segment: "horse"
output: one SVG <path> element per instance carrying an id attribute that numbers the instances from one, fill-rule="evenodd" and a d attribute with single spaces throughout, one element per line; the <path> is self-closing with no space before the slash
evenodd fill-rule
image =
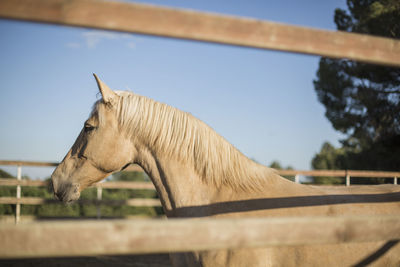
<path id="1" fill-rule="evenodd" d="M 131 164 L 137 164 L 147 173 L 155 187 L 167 217 L 172 218 L 228 217 L 232 218 L 249 217 L 365 215 L 400 214 L 400 187 L 392 185 L 364 186 L 357 186 L 329 189 L 316 186 L 297 184 L 279 176 L 275 170 L 262 165 L 248 158 L 206 124 L 190 114 L 143 96 L 125 91 L 113 91 L 94 74 L 101 96 L 94 104 L 91 112 L 74 144 L 65 157 L 51 175 L 55 197 L 66 203 L 77 201 L 82 190 Z M 388 242 L 374 242 L 258 248 L 249 248 L 170 254 L 171 261 L 174 266 L 360 266 L 372 263 L 376 266 L 400 266 L 400 245 L 397 240 Z"/>

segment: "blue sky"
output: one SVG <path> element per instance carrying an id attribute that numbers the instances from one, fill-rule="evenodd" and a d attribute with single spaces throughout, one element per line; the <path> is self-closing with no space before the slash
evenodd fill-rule
<path id="1" fill-rule="evenodd" d="M 246 155 L 267 166 L 274 160 L 298 169 L 309 169 L 312 157 L 326 140 L 337 146 L 341 135 L 335 131 L 324 115 L 324 108 L 318 101 L 312 83 L 318 68 L 319 57 L 171 39 L 59 26 L 0 20 L 0 124 L 0 159 L 11 160 L 61 161 L 77 136 L 94 102 L 98 98 L 96 84 L 91 73 L 96 73 L 113 89 L 130 90 L 176 107 L 191 113 L 208 124 Z M 148 0 L 139 2 L 263 19 L 278 22 L 324 29 L 335 30 L 333 15 L 335 7 L 345 8 L 345 1 L 288 1 L 167 1 Z M 51 175 L 51 168 L 23 168 L 23 173 L 35 178 Z M 15 174 L 17 168 L 4 168 Z"/>

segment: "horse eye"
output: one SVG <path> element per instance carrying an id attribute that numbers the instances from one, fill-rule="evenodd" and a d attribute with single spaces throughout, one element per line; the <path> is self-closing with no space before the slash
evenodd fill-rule
<path id="1" fill-rule="evenodd" d="M 84 127 L 85 132 L 89 132 L 93 130 L 95 127 L 91 125 L 87 124 L 85 124 Z"/>

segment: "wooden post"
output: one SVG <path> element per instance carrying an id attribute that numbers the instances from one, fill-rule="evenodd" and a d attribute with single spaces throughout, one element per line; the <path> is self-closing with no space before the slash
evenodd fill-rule
<path id="1" fill-rule="evenodd" d="M 346 174 L 346 186 L 350 186 L 350 175 L 348 174 Z"/>
<path id="2" fill-rule="evenodd" d="M 299 174 L 296 174 L 295 177 L 295 183 L 300 183 L 300 179 Z"/>
<path id="3" fill-rule="evenodd" d="M 21 204 L 17 202 L 16 207 L 15 220 L 15 224 L 18 224 L 20 221 L 20 212 Z M 16 196 L 18 202 L 21 197 L 21 186 L 19 185 L 17 185 L 16 192 Z M 21 179 L 21 165 L 18 165 L 17 170 L 17 180 L 20 181 Z"/>
<path id="4" fill-rule="evenodd" d="M 397 177 L 394 177 L 394 184 L 397 185 L 398 184 L 397 181 Z"/>
<path id="5" fill-rule="evenodd" d="M 97 219 L 100 219 L 101 217 L 101 208 L 100 204 L 102 199 L 102 188 L 100 184 L 98 184 L 97 187 Z"/>

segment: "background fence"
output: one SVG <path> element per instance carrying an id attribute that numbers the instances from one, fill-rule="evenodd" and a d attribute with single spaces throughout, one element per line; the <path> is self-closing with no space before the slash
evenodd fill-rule
<path id="1" fill-rule="evenodd" d="M 291 218 L 224 220 L 183 220 L 155 222 L 150 221 L 130 223 L 126 222 L 94 222 L 38 224 L 14 226 L 0 224 L 0 257 L 27 257 L 72 255 L 86 255 L 178 251 L 189 251 L 205 249 L 248 247 L 274 245 L 355 242 L 374 241 L 400 239 L 400 216 L 367 216 L 369 217 Z M 266 21 L 213 14 L 110 1 L 74 0 L 67 1 L 61 0 L 1 0 L 0 5 L 0 17 L 4 18 L 128 32 L 234 45 L 318 55 L 336 58 L 344 58 L 393 66 L 400 66 L 400 42 L 396 40 L 357 34 L 327 31 L 279 24 Z M 396 184 L 399 173 L 377 173 L 349 171 L 320 172 L 302 171 L 284 171 L 282 175 L 302 175 L 345 176 L 349 186 L 351 177 L 365 176 L 393 177 Z M 21 178 L 21 165 L 19 162 L 16 201 L 17 208 L 23 203 L 21 196 L 21 186 L 25 185 Z M 363 225 L 363 227 L 347 227 L 351 225 Z M 61 239 L 70 241 L 57 242 Z"/>
<path id="2" fill-rule="evenodd" d="M 59 203 L 59 201 L 52 199 L 48 199 L 37 197 L 21 197 L 21 187 L 28 186 L 48 186 L 48 182 L 37 180 L 21 180 L 22 166 L 51 167 L 56 167 L 59 163 L 47 162 L 19 161 L 9 161 L 1 160 L 0 166 L 17 166 L 17 179 L 10 179 L 0 178 L 0 186 L 17 186 L 16 197 L 8 197 L 0 196 L 0 204 L 11 204 L 16 205 L 15 216 L 15 221 L 17 224 L 20 220 L 21 210 L 21 205 L 39 205 L 51 203 Z M 91 187 L 96 187 L 97 193 L 97 199 L 80 199 L 78 202 L 82 204 L 95 204 L 97 207 L 97 218 L 101 218 L 101 212 L 100 205 L 110 205 L 117 206 L 124 205 L 140 207 L 160 207 L 161 203 L 158 199 L 142 198 L 135 198 L 120 200 L 104 200 L 102 196 L 103 189 L 130 189 L 134 190 L 140 189 L 155 190 L 154 185 L 150 182 L 108 182 L 99 182 Z M 400 177 L 400 172 L 368 171 L 342 170 L 276 170 L 281 176 L 293 176 L 296 183 L 300 183 L 300 176 L 321 177 L 319 176 L 332 177 L 344 177 L 346 186 L 351 186 L 351 177 L 366 178 L 377 178 L 382 179 L 389 178 L 393 178 L 393 183 L 397 185 L 397 178 Z M 131 165 L 125 171 L 143 171 L 138 165 Z"/>

